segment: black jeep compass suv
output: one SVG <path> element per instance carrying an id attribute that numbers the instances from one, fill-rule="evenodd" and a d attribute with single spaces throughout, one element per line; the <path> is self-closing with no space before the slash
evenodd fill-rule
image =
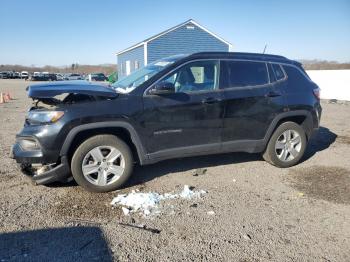
<path id="1" fill-rule="evenodd" d="M 319 125 L 321 110 L 318 86 L 311 81 L 299 63 L 281 56 L 260 54 L 207 52 L 188 55 L 179 55 L 157 61 L 138 70 L 109 87 L 84 81 L 64 82 L 34 85 L 27 87 L 28 94 L 34 101 L 33 107 L 28 112 L 23 130 L 18 134 L 12 153 L 25 174 L 29 175 L 37 184 L 45 184 L 55 181 L 65 181 L 72 175 L 77 183 L 90 191 L 101 192 L 111 191 L 121 186 L 130 177 L 135 162 L 141 165 L 149 164 L 166 159 L 236 151 L 257 153 L 261 152 L 265 160 L 278 167 L 289 167 L 296 164 L 302 157 L 311 134 Z"/>

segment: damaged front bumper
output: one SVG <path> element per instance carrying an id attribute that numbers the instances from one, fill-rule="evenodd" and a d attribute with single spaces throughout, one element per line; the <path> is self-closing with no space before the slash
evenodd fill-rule
<path id="1" fill-rule="evenodd" d="M 12 148 L 11 153 L 11 157 L 15 159 L 19 165 L 22 172 L 33 180 L 36 184 L 41 185 L 59 181 L 63 182 L 68 180 L 67 179 L 70 175 L 70 169 L 68 161 L 65 156 L 60 157 L 60 161 L 57 163 L 39 163 L 43 160 L 43 155 L 40 150 L 30 151 L 23 150 L 17 142 Z"/>

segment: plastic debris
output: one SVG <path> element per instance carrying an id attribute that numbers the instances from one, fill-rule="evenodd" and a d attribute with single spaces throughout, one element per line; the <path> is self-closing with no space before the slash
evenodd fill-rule
<path id="1" fill-rule="evenodd" d="M 208 211 L 207 214 L 212 216 L 216 214 L 215 213 L 214 211 Z"/>
<path id="2" fill-rule="evenodd" d="M 124 206 L 129 208 L 128 210 L 132 211 L 136 211 L 140 210 L 143 211 L 146 216 L 149 210 L 149 209 L 154 208 L 160 201 L 165 196 L 162 196 L 157 193 L 140 193 L 133 191 L 129 194 L 123 194 L 119 195 L 115 198 L 112 200 L 111 205 L 119 205 Z"/>
<path id="3" fill-rule="evenodd" d="M 185 185 L 183 190 L 180 194 L 180 196 L 181 198 L 190 199 L 194 197 L 200 197 L 201 194 L 205 194 L 207 192 L 203 190 L 197 191 L 195 192 L 191 190 L 191 188 L 187 185 Z"/>
<path id="4" fill-rule="evenodd" d="M 122 207 L 122 212 L 123 210 L 124 215 L 128 215 L 130 212 L 130 210 L 128 208 Z"/>
<path id="5" fill-rule="evenodd" d="M 194 191 L 187 185 L 185 185 L 183 190 L 178 194 L 174 194 L 170 193 L 160 194 L 152 192 L 146 193 L 137 192 L 133 190 L 130 194 L 121 194 L 116 197 L 111 201 L 111 205 L 115 206 L 119 205 L 123 207 L 122 208 L 124 215 L 128 215 L 132 212 L 138 212 L 142 213 L 146 216 L 150 215 L 154 210 L 154 213 L 160 213 L 157 211 L 158 205 L 161 201 L 179 198 L 186 199 L 188 200 L 194 198 L 198 198 L 207 192 L 203 190 L 198 191 Z"/>

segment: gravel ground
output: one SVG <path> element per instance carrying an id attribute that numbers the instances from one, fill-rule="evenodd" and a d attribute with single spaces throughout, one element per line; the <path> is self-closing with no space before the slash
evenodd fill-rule
<path id="1" fill-rule="evenodd" d="M 137 167 L 132 179 L 125 188 L 119 191 L 105 194 L 94 194 L 84 191 L 74 183 L 45 186 L 36 186 L 21 174 L 14 161 L 9 158 L 10 147 L 14 143 L 15 135 L 22 127 L 25 113 L 32 102 L 26 97 L 25 88 L 28 82 L 20 80 L 0 80 L 0 92 L 10 91 L 15 100 L 0 105 L 0 261 L 46 261 L 50 260 L 101 261 L 292 261 L 350 261 L 350 150 L 350 104 L 344 104 L 323 102 L 322 126 L 319 132 L 310 142 L 303 163 L 288 169 L 279 169 L 265 163 L 258 154 L 227 154 L 171 160 L 144 167 Z M 142 192 L 179 192 L 185 184 L 208 191 L 202 198 L 189 200 L 177 199 L 167 203 L 161 215 L 145 218 L 137 214 L 125 217 L 120 208 L 112 208 L 109 204 L 115 195 L 138 189 Z M 127 225 L 146 225 L 142 229 Z"/>

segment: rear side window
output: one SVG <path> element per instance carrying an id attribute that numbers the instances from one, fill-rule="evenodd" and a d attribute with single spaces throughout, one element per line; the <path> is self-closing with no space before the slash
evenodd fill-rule
<path id="1" fill-rule="evenodd" d="M 309 80 L 311 80 L 309 76 L 302 66 L 300 65 L 298 68 L 302 71 Z"/>
<path id="2" fill-rule="evenodd" d="M 269 76 L 270 80 L 271 83 L 276 81 L 275 75 L 273 69 L 272 70 L 272 65 L 269 63 L 267 63 Z"/>
<path id="3" fill-rule="evenodd" d="M 275 77 L 277 81 L 285 78 L 285 76 L 283 71 L 280 65 L 278 64 L 272 64 L 272 67 L 274 71 Z"/>
<path id="4" fill-rule="evenodd" d="M 238 61 L 223 61 L 224 67 L 223 84 L 223 88 L 243 87 L 248 86 L 254 86 L 263 85 L 269 83 L 267 70 L 266 68 L 266 64 L 262 62 Z"/>
<path id="5" fill-rule="evenodd" d="M 283 66 L 284 71 L 287 73 L 288 77 L 288 84 L 291 88 L 296 89 L 302 89 L 310 83 L 307 77 L 301 71 L 296 68 L 292 66 Z"/>

